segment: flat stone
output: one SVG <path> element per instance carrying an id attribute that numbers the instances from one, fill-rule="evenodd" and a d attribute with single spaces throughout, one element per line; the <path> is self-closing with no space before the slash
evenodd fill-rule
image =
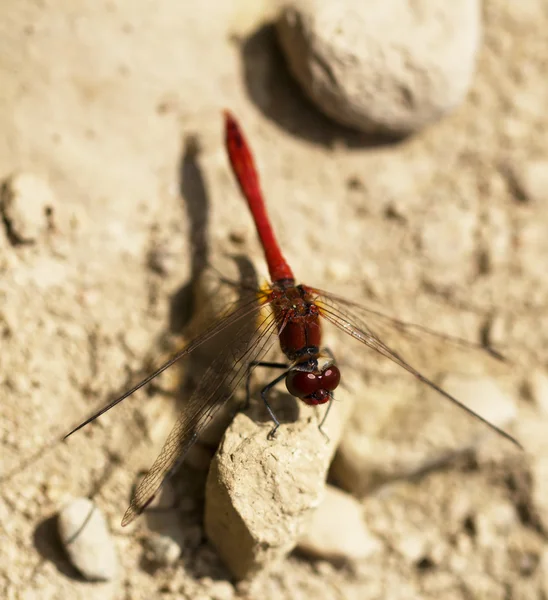
<path id="1" fill-rule="evenodd" d="M 298 549 L 302 552 L 316 558 L 323 558 L 329 560 L 356 560 L 365 558 L 376 552 L 380 551 L 381 545 L 379 541 L 368 529 L 362 517 L 362 508 L 358 501 L 348 494 L 332 486 L 328 485 L 322 502 L 314 512 L 303 535 L 299 540 Z"/>

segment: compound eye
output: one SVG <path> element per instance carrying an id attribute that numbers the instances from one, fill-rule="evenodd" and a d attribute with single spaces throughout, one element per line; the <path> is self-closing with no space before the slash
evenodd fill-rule
<path id="1" fill-rule="evenodd" d="M 323 387 L 322 376 L 313 373 L 295 370 L 289 373 L 286 378 L 286 386 L 290 394 L 301 399 L 314 393 L 319 389 Z"/>
<path id="2" fill-rule="evenodd" d="M 331 391 L 335 390 L 338 386 L 340 382 L 340 372 L 337 366 L 332 365 L 325 370 L 321 375 L 321 387 L 327 391 Z"/>

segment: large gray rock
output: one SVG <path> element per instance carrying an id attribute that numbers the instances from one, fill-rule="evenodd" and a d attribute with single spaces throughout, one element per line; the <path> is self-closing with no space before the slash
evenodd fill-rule
<path id="1" fill-rule="evenodd" d="M 450 112 L 461 103 L 471 85 L 480 39 L 480 8 L 477 0 L 463 0 L 459 2 L 447 2 L 443 0 L 417 0 L 413 2 L 398 0 L 342 0 L 335 2 L 320 0 L 297 0 L 289 4 L 282 13 L 277 24 L 278 37 L 291 71 L 305 92 L 321 111 L 341 124 L 363 131 L 402 135 L 414 132 Z"/>

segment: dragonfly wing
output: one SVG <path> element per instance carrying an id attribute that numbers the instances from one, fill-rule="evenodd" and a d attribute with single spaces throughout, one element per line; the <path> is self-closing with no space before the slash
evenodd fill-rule
<path id="1" fill-rule="evenodd" d="M 513 437 L 487 420 L 436 384 L 431 377 L 424 374 L 425 365 L 434 364 L 443 353 L 443 346 L 451 345 L 463 348 L 468 352 L 488 353 L 477 344 L 435 332 L 429 329 L 411 325 L 390 317 L 382 313 L 366 308 L 324 292 L 310 288 L 309 291 L 315 299 L 324 318 L 346 333 L 362 343 L 380 356 L 388 359 L 442 396 L 516 445 L 522 447 Z M 488 363 L 498 362 L 498 356 L 484 356 Z M 415 365 L 426 354 L 431 358 L 423 361 L 420 368 Z M 437 355 L 432 354 L 437 342 L 438 346 Z M 430 338 L 429 343 L 424 342 L 424 335 Z M 425 346 L 430 346 L 430 352 L 428 355 Z"/>
<path id="2" fill-rule="evenodd" d="M 236 388 L 245 376 L 251 362 L 261 360 L 273 344 L 277 328 L 275 316 L 272 312 L 266 316 L 261 316 L 259 323 L 249 327 L 240 327 L 230 344 L 221 350 L 209 367 L 190 397 L 153 465 L 138 486 L 122 521 L 123 527 L 140 515 L 154 498 L 164 482 L 175 472 L 204 427 L 211 421 L 217 412 L 230 398 Z"/>
<path id="3" fill-rule="evenodd" d="M 400 337 L 405 337 L 416 342 L 426 339 L 434 340 L 434 342 L 442 343 L 468 350 L 477 351 L 484 354 L 488 354 L 496 360 L 502 361 L 506 360 L 503 354 L 492 347 L 438 331 L 425 326 L 407 322 L 369 307 L 364 306 L 328 292 L 312 288 L 307 288 L 312 294 L 327 305 L 338 306 L 357 314 L 373 326 L 383 330 L 387 329 Z"/>
<path id="4" fill-rule="evenodd" d="M 232 305 L 237 307 L 226 311 L 215 321 L 199 335 L 195 337 L 184 347 L 175 353 L 164 363 L 122 395 L 113 400 L 96 412 L 65 435 L 63 439 L 67 438 L 105 413 L 124 400 L 142 387 L 146 385 L 174 364 L 222 332 L 236 324 L 244 322 L 246 318 L 258 312 L 261 307 L 258 303 L 257 294 L 253 299 L 240 304 L 234 303 Z"/>

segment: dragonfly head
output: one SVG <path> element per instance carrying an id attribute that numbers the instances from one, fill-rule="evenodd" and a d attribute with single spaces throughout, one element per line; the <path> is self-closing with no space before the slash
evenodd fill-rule
<path id="1" fill-rule="evenodd" d="M 309 405 L 317 405 L 326 403 L 331 397 L 333 392 L 339 384 L 340 380 L 340 370 L 334 365 L 330 365 L 321 370 L 309 371 L 303 370 L 296 368 L 288 373 L 286 380 L 286 386 L 290 394 L 302 400 Z"/>

